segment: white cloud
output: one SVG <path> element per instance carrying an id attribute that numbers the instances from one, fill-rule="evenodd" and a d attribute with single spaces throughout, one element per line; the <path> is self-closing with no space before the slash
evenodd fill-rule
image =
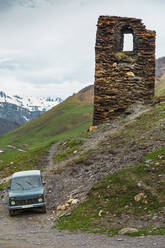
<path id="1" fill-rule="evenodd" d="M 31 84 L 28 82 L 18 80 L 15 78 L 10 76 L 6 77 L 0 76 L 1 86 L 1 90 L 11 95 L 15 95 L 18 94 L 22 96 L 24 95 L 31 96 L 46 96 L 44 97 L 52 96 L 52 97 L 56 96 L 60 96 L 64 99 L 73 94 L 74 93 L 76 93 L 84 87 L 88 85 L 90 83 L 84 84 L 84 82 L 78 81 L 63 81 L 62 80 L 60 84 L 49 84 L 48 88 L 46 84 L 38 84 L 40 85 L 35 84 Z"/>
<path id="2" fill-rule="evenodd" d="M 96 31 L 96 26 L 99 15 L 116 15 L 142 18 L 148 29 L 157 30 L 157 57 L 165 55 L 164 9 L 165 5 L 164 1 L 145 0 L 145 2 L 141 0 L 118 0 L 114 1 L 106 0 L 33 0 L 11 0 L 13 1 L 6 0 L 6 6 L 4 0 L 0 0 L 0 8 L 1 12 L 0 19 L 0 28 L 1 32 L 0 41 L 0 76 L 1 88 L 17 93 L 21 94 L 21 89 L 23 94 L 36 95 L 42 95 L 53 94 L 61 96 L 66 96 L 86 85 L 93 83 L 94 79 L 95 56 L 94 51 Z"/>

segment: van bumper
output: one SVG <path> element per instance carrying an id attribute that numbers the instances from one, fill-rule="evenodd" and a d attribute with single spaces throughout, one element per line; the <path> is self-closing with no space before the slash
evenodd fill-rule
<path id="1" fill-rule="evenodd" d="M 26 205 L 14 206 L 9 206 L 7 207 L 11 210 L 22 209 L 35 208 L 39 208 L 47 205 L 46 204 L 45 202 L 41 202 L 43 203 L 31 204 Z"/>

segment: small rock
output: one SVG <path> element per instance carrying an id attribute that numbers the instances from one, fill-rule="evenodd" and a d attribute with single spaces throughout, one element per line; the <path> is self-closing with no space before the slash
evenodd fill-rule
<path id="1" fill-rule="evenodd" d="M 69 204 L 71 204 L 73 200 L 71 197 L 67 202 Z"/>
<path id="2" fill-rule="evenodd" d="M 123 235 L 127 233 L 131 233 L 138 232 L 138 229 L 134 228 L 131 228 L 127 227 L 129 228 L 124 228 L 119 231 L 118 233 L 119 235 Z"/>
<path id="3" fill-rule="evenodd" d="M 70 216 L 71 216 L 71 213 L 65 213 L 61 215 L 60 214 L 59 218 Z"/>
<path id="4" fill-rule="evenodd" d="M 151 163 L 152 162 L 151 158 L 150 160 L 146 160 L 146 163 Z"/>
<path id="5" fill-rule="evenodd" d="M 72 204 L 76 204 L 80 201 L 77 199 L 73 199 L 72 202 Z"/>
<path id="6" fill-rule="evenodd" d="M 57 211 L 64 210 L 66 209 L 66 206 L 64 205 L 60 205 L 58 206 L 57 207 Z"/>
<path id="7" fill-rule="evenodd" d="M 76 204 L 80 201 L 78 199 L 74 199 L 70 198 L 66 203 L 65 205 L 70 204 Z"/>
<path id="8" fill-rule="evenodd" d="M 142 182 L 138 182 L 137 185 L 138 187 L 142 187 Z"/>
<path id="9" fill-rule="evenodd" d="M 71 216 L 71 212 L 67 213 L 65 215 L 67 218 L 67 216 Z"/>
<path id="10" fill-rule="evenodd" d="M 21 149 L 16 149 L 21 152 L 25 152 L 25 151 Z"/>
<path id="11" fill-rule="evenodd" d="M 137 194 L 134 198 L 134 199 L 137 203 L 138 202 L 143 198 L 147 198 L 146 197 L 144 194 L 144 193 L 141 193 Z"/>
<path id="12" fill-rule="evenodd" d="M 130 71 L 131 72 L 127 72 L 126 75 L 130 77 L 134 77 L 136 75 L 134 73 Z"/>
<path id="13" fill-rule="evenodd" d="M 152 219 L 153 220 L 159 219 L 158 218 L 158 216 L 156 215 L 154 215 Z"/>
<path id="14" fill-rule="evenodd" d="M 103 210 L 100 210 L 98 216 L 99 214 L 100 218 L 103 212 Z"/>

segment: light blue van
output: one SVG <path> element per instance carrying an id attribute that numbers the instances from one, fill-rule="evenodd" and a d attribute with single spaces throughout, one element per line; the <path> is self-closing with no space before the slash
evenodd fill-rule
<path id="1" fill-rule="evenodd" d="M 8 202 L 9 212 L 10 216 L 14 216 L 15 212 L 21 209 L 24 210 L 24 209 L 35 208 L 39 209 L 43 212 L 41 213 L 46 213 L 46 206 L 44 194 L 44 183 L 43 183 L 41 175 L 40 170 L 31 170 L 27 171 L 23 171 L 14 173 L 11 178 L 11 183 L 9 189 L 9 195 Z"/>

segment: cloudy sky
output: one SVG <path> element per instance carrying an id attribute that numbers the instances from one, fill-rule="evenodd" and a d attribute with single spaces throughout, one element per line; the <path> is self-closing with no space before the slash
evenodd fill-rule
<path id="1" fill-rule="evenodd" d="M 0 89 L 11 95 L 17 94 L 31 96 L 60 96 L 64 98 L 76 92 L 82 88 L 94 82 L 95 53 L 94 51 L 96 31 L 96 26 L 99 15 L 116 15 L 141 18 L 148 29 L 157 30 L 157 41 L 156 54 L 157 58 L 165 55 L 165 34 L 164 27 L 165 19 L 164 15 L 165 5 L 165 0 L 67 0 L 0 0 Z"/>

